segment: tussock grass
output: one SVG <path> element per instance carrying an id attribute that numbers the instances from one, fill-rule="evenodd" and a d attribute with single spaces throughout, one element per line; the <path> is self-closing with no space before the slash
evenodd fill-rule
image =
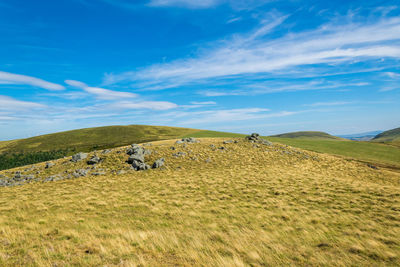
<path id="1" fill-rule="evenodd" d="M 153 152 L 148 161 L 166 157 L 166 168 L 140 172 L 129 171 L 123 175 L 93 176 L 47 183 L 34 183 L 12 188 L 0 188 L 0 266 L 162 266 L 275 266 L 279 265 L 394 266 L 400 264 L 400 175 L 395 172 L 372 169 L 359 162 L 350 162 L 336 157 L 309 152 L 280 145 L 258 147 L 242 140 L 237 144 L 222 144 L 223 139 L 202 139 L 201 143 L 185 146 L 175 146 L 177 150 L 171 151 L 172 141 L 155 142 L 150 148 Z M 126 167 L 124 160 L 128 157 L 116 149 L 105 157 L 99 168 L 108 169 L 108 173 Z M 37 166 L 43 176 L 79 168 L 66 159 L 59 159 L 55 167 L 45 171 L 42 164 Z M 186 152 L 187 156 L 178 158 L 171 156 L 178 151 Z M 215 144 L 217 149 L 210 148 L 210 144 Z"/>

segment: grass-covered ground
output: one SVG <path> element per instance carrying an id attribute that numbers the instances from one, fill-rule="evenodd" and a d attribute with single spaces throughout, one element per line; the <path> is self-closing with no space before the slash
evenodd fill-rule
<path id="1" fill-rule="evenodd" d="M 344 141 L 347 140 L 336 136 L 333 136 L 329 134 L 324 132 L 314 131 L 299 131 L 297 132 L 284 133 L 282 134 L 274 135 L 271 137 L 288 138 L 302 139 L 317 140 L 340 140 Z"/>
<path id="2" fill-rule="evenodd" d="M 371 142 L 328 140 L 311 140 L 301 139 L 285 138 L 269 137 L 266 139 L 296 147 L 313 151 L 341 156 L 348 158 L 371 163 L 382 167 L 386 167 L 400 169 L 400 147 L 392 145 Z"/>
<path id="3" fill-rule="evenodd" d="M 400 175 L 395 172 L 371 169 L 364 164 L 335 157 L 286 147 L 278 144 L 258 147 L 241 139 L 238 144 L 222 144 L 223 139 L 202 139 L 201 143 L 177 146 L 171 141 L 163 141 L 150 147 L 154 153 L 146 160 L 150 162 L 160 157 L 166 157 L 166 168 L 139 172 L 130 171 L 121 175 L 112 174 L 113 170 L 126 168 L 124 149 L 116 149 L 110 154 L 102 155 L 104 160 L 98 167 L 107 170 L 106 176 L 92 176 L 55 182 L 35 183 L 9 188 L 0 188 L 0 266 L 294 266 L 400 266 Z M 44 169 L 44 164 L 38 164 L 28 171 L 45 176 L 57 173 L 63 173 L 85 166 L 84 161 L 75 164 L 66 159 L 58 159 L 54 168 Z M 185 157 L 176 158 L 171 155 L 179 151 L 188 153 Z M 170 150 L 173 144 L 177 150 Z M 217 148 L 224 145 L 224 151 Z"/>
<path id="4" fill-rule="evenodd" d="M 0 141 L 0 170 L 37 163 L 42 161 L 55 159 L 74 154 L 78 152 L 89 152 L 98 149 L 114 148 L 134 143 L 139 143 L 185 137 L 236 137 L 245 136 L 239 134 L 184 128 L 160 126 L 132 125 L 128 126 L 111 126 L 91 128 L 62 132 L 23 139 L 8 141 Z"/>

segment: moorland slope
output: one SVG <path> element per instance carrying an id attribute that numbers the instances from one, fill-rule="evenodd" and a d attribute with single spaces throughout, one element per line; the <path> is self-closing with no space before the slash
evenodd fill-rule
<path id="1" fill-rule="evenodd" d="M 88 165 L 86 160 L 74 162 L 69 157 L 53 161 L 50 167 L 44 163 L 0 172 L 1 175 L 34 175 L 39 181 L 12 187 L 0 187 L 0 266 L 9 266 L 182 266 L 282 266 L 305 265 L 364 266 L 400 265 L 400 235 L 400 177 L 398 173 L 369 167 L 365 164 L 303 150 L 275 143 L 257 144 L 241 138 L 232 143 L 220 138 L 204 139 L 197 143 L 176 144 L 172 141 L 159 141 L 143 147 L 153 152 L 146 154 L 146 162 L 151 163 L 160 158 L 165 158 L 165 165 L 160 168 L 143 171 L 133 171 L 127 161 L 127 147 L 89 153 L 87 160 L 96 155 L 101 159 L 98 164 Z M 79 169 L 88 169 L 87 175 L 76 178 L 72 174 Z M 45 182 L 41 180 L 57 175 L 68 179 Z"/>

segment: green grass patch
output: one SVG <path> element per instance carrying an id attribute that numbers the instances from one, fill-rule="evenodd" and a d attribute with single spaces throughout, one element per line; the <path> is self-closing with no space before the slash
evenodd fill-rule
<path id="1" fill-rule="evenodd" d="M 377 143 L 353 141 L 325 140 L 311 140 L 287 138 L 267 137 L 269 140 L 292 146 L 317 152 L 337 155 L 356 159 L 362 161 L 369 162 L 386 166 L 400 168 L 400 148 L 395 146 Z"/>

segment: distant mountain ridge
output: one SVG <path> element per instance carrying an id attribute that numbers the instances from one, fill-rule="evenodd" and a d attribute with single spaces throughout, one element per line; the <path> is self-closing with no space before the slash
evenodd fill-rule
<path id="1" fill-rule="evenodd" d="M 353 134 L 341 135 L 337 135 L 340 137 L 356 141 L 368 141 L 372 140 L 375 136 L 383 132 L 384 131 L 378 130 L 377 131 L 373 131 L 361 133 Z"/>

